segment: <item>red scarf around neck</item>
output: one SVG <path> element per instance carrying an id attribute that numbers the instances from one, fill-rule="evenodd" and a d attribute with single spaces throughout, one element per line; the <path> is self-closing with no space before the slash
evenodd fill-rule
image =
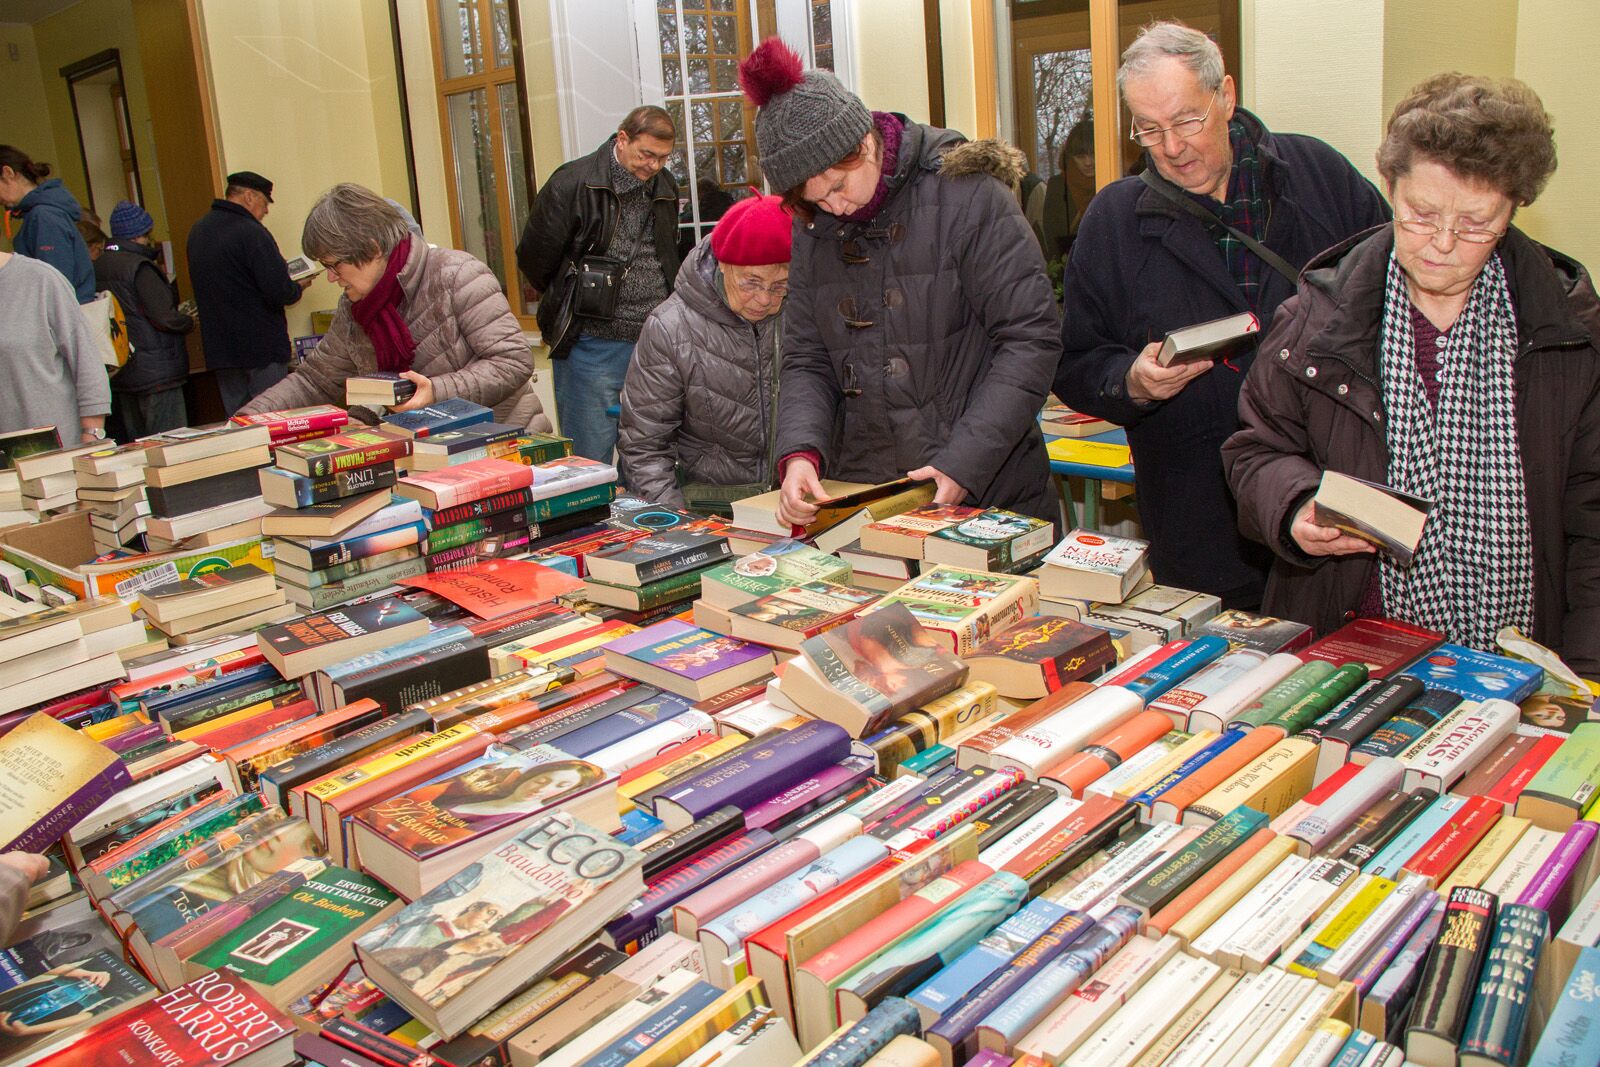
<path id="1" fill-rule="evenodd" d="M 383 275 L 367 295 L 351 304 L 352 315 L 372 344 L 379 370 L 397 374 L 412 369 L 415 342 L 399 309 L 405 294 L 397 278 L 409 258 L 411 242 L 409 237 L 397 244 L 389 254 Z"/>

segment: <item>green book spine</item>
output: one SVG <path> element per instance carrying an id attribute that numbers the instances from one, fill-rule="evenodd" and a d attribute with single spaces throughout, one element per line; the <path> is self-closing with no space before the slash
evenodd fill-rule
<path id="1" fill-rule="evenodd" d="M 192 828 L 169 838 L 107 870 L 104 876 L 113 889 L 120 889 L 183 855 L 224 830 L 231 829 L 243 820 L 264 810 L 265 802 L 259 793 L 249 793 Z"/>
<path id="2" fill-rule="evenodd" d="M 1316 687 L 1333 675 L 1338 668 L 1326 661 L 1312 661 L 1298 668 L 1281 682 L 1271 688 L 1228 724 L 1233 729 L 1249 729 L 1264 724 L 1294 705 Z"/>
<path id="3" fill-rule="evenodd" d="M 1146 876 L 1122 893 L 1121 903 L 1142 909 L 1147 916 L 1161 909 L 1205 872 L 1270 821 L 1265 813 L 1242 806 L 1228 813 Z"/>
<path id="4" fill-rule="evenodd" d="M 526 509 L 530 523 L 548 521 L 581 511 L 609 504 L 615 497 L 616 487 L 614 483 L 604 483 L 530 503 Z"/>
<path id="5" fill-rule="evenodd" d="M 1600 776 L 1600 723 L 1583 723 L 1578 725 L 1528 783 L 1522 794 L 1548 798 L 1568 806 L 1576 805 L 1580 810 L 1587 809 L 1600 792 L 1597 781 Z"/>
<path id="6" fill-rule="evenodd" d="M 1342 666 L 1310 689 L 1295 702 L 1266 721 L 1265 725 L 1279 726 L 1289 735 L 1298 734 L 1358 689 L 1368 679 L 1368 669 L 1365 664 L 1351 663 Z"/>
<path id="7" fill-rule="evenodd" d="M 263 986 L 273 987 L 341 941 L 348 942 L 366 924 L 399 898 L 371 877 L 343 868 L 330 866 L 306 881 L 303 886 L 193 956 L 194 963 L 207 968 L 226 969 Z"/>
<path id="8" fill-rule="evenodd" d="M 531 440 L 517 449 L 516 453 L 520 462 L 530 465 L 542 464 L 571 455 L 571 441 L 563 437 L 541 434 L 532 436 Z"/>

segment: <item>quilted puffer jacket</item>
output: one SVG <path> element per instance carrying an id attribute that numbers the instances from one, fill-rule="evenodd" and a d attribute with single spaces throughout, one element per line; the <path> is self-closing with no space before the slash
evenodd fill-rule
<path id="1" fill-rule="evenodd" d="M 495 409 L 498 422 L 526 426 L 530 431 L 547 432 L 553 427 L 532 389 L 533 367 L 531 350 L 496 278 L 487 266 L 466 252 L 429 246 L 413 236 L 409 257 L 398 278 L 405 295 L 400 308 L 416 346 L 412 369 L 431 380 L 436 401 L 457 397 Z M 378 371 L 373 347 L 351 313 L 349 300 L 341 296 L 331 327 L 312 355 L 291 375 L 255 398 L 238 413 L 247 414 L 325 403 L 344 405 L 346 377 Z"/>
<path id="2" fill-rule="evenodd" d="M 733 312 L 723 299 L 709 236 L 690 252 L 678 275 L 675 292 L 650 314 L 639 337 L 620 398 L 619 451 L 622 477 L 633 492 L 656 503 L 681 508 L 686 506 L 677 473 L 681 467 L 685 481 L 733 485 L 770 482 L 772 424 L 777 378 L 778 315 L 753 325 Z"/>

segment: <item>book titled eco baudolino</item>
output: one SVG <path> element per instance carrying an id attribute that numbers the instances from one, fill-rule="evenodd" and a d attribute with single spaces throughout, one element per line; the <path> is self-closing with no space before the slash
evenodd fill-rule
<path id="1" fill-rule="evenodd" d="M 331 865 L 307 880 L 303 885 L 192 957 L 196 965 L 230 971 L 248 982 L 280 1008 L 328 983 L 346 964 L 351 940 L 392 912 L 399 911 L 399 897 L 370 876 Z"/>
<path id="2" fill-rule="evenodd" d="M 33 714 L 0 739 L 0 816 L 0 851 L 42 852 L 85 816 L 131 783 L 129 772 L 116 753 L 41 712 Z"/>
<path id="3" fill-rule="evenodd" d="M 452 1039 L 496 1005 L 499 991 L 517 988 L 589 938 L 643 891 L 641 852 L 557 810 L 364 934 L 355 946 L 366 973 L 394 999 L 437 1034 Z M 464 977 L 456 970 L 447 975 L 434 968 L 418 973 L 422 955 L 447 943 L 456 954 L 471 953 L 482 966 Z"/>

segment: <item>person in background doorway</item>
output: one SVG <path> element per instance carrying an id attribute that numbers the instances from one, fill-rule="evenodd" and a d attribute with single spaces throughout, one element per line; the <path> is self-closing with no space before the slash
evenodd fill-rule
<path id="1" fill-rule="evenodd" d="M 777 399 L 781 308 L 787 291 L 792 222 L 777 196 L 753 196 L 735 203 L 682 265 L 674 294 L 654 310 L 642 330 L 621 396 L 619 465 L 624 482 L 640 497 L 669 506 L 728 514 L 731 501 L 766 491 L 773 483 L 773 438 Z"/>
<path id="2" fill-rule="evenodd" d="M 1271 554 L 1242 535 L 1222 467 L 1221 446 L 1238 426 L 1238 391 L 1255 355 L 1253 347 L 1215 365 L 1203 360 L 1164 368 L 1156 358 L 1167 332 L 1240 313 L 1252 312 L 1263 326 L 1294 289 L 1294 274 L 1315 254 L 1390 217 L 1379 191 L 1334 149 L 1311 137 L 1270 132 L 1257 117 L 1239 107 L 1218 46 L 1204 34 L 1174 21 L 1146 26 L 1123 54 L 1117 82 L 1132 117 L 1131 136 L 1153 165 L 1138 178 L 1123 178 L 1099 190 L 1082 218 L 1064 274 L 1063 352 L 1053 391 L 1070 408 L 1126 426 L 1136 472 L 1136 499 L 1156 581 L 1219 596 L 1227 608 L 1259 607 Z M 1256 254 L 1240 233 L 1275 262 Z"/>
<path id="3" fill-rule="evenodd" d="M 321 262 L 343 294 L 325 337 L 294 373 L 244 405 L 243 414 L 320 404 L 344 405 L 346 377 L 377 372 L 397 373 L 416 384 L 415 395 L 392 410 L 409 411 L 455 397 L 495 409 L 497 421 L 544 433 L 551 429 L 532 387 L 532 353 L 497 279 L 487 266 L 464 251 L 433 247 L 409 231 L 400 213 L 387 201 L 360 185 L 345 182 L 324 193 L 307 217 L 300 242 L 305 254 Z"/>
<path id="4" fill-rule="evenodd" d="M 211 210 L 191 227 L 186 244 L 190 275 L 200 316 L 201 339 L 207 368 L 214 372 L 225 413 L 231 416 L 248 401 L 287 376 L 291 348 L 284 308 L 297 302 L 312 280 L 292 281 L 278 245 L 263 223 L 272 205 L 273 183 L 255 172 L 243 171 L 229 175 L 223 197 L 212 202 Z"/>
<path id="5" fill-rule="evenodd" d="M 642 106 L 628 113 L 615 134 L 593 153 L 561 165 L 539 191 L 518 246 L 518 266 L 540 298 L 537 320 L 553 361 L 553 385 L 560 431 L 572 440 L 575 454 L 610 464 L 617 438 L 616 407 L 635 345 L 646 318 L 671 293 L 679 265 L 677 245 L 678 187 L 665 165 L 673 150 L 677 131 L 670 115 L 660 107 Z"/>
<path id="6" fill-rule="evenodd" d="M 12 237 L 13 250 L 18 254 L 50 264 L 68 279 L 80 304 L 89 303 L 95 296 L 94 274 L 87 246 L 75 226 L 82 213 L 79 204 L 59 179 L 50 179 L 51 165 L 32 161 L 26 153 L 11 145 L 0 144 L 0 203 L 22 222 Z"/>
<path id="7" fill-rule="evenodd" d="M 105 418 L 110 410 L 110 390 L 100 348 L 67 280 L 54 268 L 28 257 L 0 252 L 0 433 L 54 425 L 64 447 L 105 439 Z"/>
<path id="8" fill-rule="evenodd" d="M 1551 120 L 1535 92 L 1520 82 L 1449 73 L 1426 79 L 1395 106 L 1376 161 L 1395 211 L 1396 221 L 1327 251 L 1307 265 L 1296 296 L 1281 307 L 1240 396 L 1241 427 L 1223 450 L 1244 531 L 1276 552 L 1263 609 L 1329 631 L 1355 615 L 1399 618 L 1444 633 L 1453 642 L 1493 652 L 1498 630 L 1510 625 L 1555 651 L 1584 678 L 1600 676 L 1600 299 L 1583 265 L 1531 239 L 1511 223 L 1516 210 L 1533 202 L 1557 167 Z M 1367 542 L 1314 521 L 1311 500 L 1325 469 L 1384 484 L 1432 502 L 1415 558 L 1403 567 Z"/>
<path id="9" fill-rule="evenodd" d="M 740 82 L 757 111 L 756 134 L 764 176 L 798 215 L 783 326 L 783 361 L 775 454 L 780 459 L 782 521 L 804 526 L 816 516 L 822 477 L 876 483 L 907 477 L 935 482 L 935 503 L 1005 508 L 1058 524 L 1059 509 L 1037 420 L 1060 354 L 1059 315 L 1043 258 L 1015 194 L 1026 165 L 1021 151 L 995 140 L 970 142 L 958 133 L 915 123 L 896 113 L 872 112 L 829 71 L 804 70 L 797 53 L 771 37 L 741 65 Z"/>
<path id="10" fill-rule="evenodd" d="M 129 362 L 112 377 L 113 418 L 118 440 L 125 441 L 185 426 L 187 418 L 183 388 L 188 378 L 188 357 L 183 336 L 194 329 L 194 320 L 179 309 L 177 290 L 164 272 L 160 248 L 152 243 L 153 218 L 141 206 L 121 200 L 110 213 L 111 239 L 95 262 L 96 287 L 113 293 L 124 312 L 130 348 Z"/>
<path id="11" fill-rule="evenodd" d="M 1062 259 L 1068 254 L 1089 203 L 1095 192 L 1094 126 L 1092 116 L 1086 116 L 1071 128 L 1061 148 L 1057 172 L 1049 179 L 1043 218 L 1047 259 Z"/>

